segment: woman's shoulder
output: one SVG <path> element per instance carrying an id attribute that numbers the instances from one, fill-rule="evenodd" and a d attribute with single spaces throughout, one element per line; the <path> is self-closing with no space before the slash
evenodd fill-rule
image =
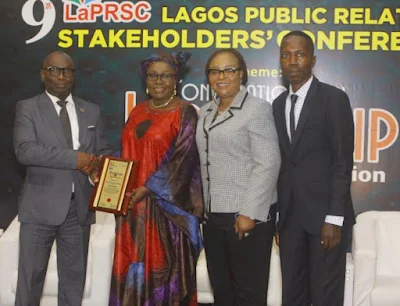
<path id="1" fill-rule="evenodd" d="M 210 107 L 212 105 L 213 101 L 209 101 L 207 102 L 202 106 L 200 107 L 199 111 L 200 115 L 207 111 Z"/>
<path id="2" fill-rule="evenodd" d="M 148 100 L 143 100 L 145 101 L 142 101 L 137 104 L 133 107 L 132 111 L 141 111 L 146 108 L 147 102 L 148 104 Z"/>
<path id="3" fill-rule="evenodd" d="M 247 99 L 254 105 L 260 105 L 265 103 L 269 103 L 267 101 L 260 98 L 250 93 L 248 93 L 248 95 Z"/>
<path id="4" fill-rule="evenodd" d="M 188 112 L 194 112 L 198 113 L 199 109 L 200 108 L 196 105 L 181 99 L 180 98 L 179 109 L 180 107 L 181 111 Z"/>
<path id="5" fill-rule="evenodd" d="M 265 108 L 269 108 L 271 107 L 271 103 L 263 99 L 253 95 L 253 94 L 248 93 L 248 99 L 247 97 L 249 103 L 248 103 L 250 107 L 255 108 L 261 108 L 259 107 Z"/>
<path id="6" fill-rule="evenodd" d="M 131 110 L 129 114 L 129 116 L 127 124 L 132 122 L 131 121 L 132 118 L 136 118 L 141 116 L 146 113 L 146 101 L 142 101 L 135 105 Z"/>
<path id="7" fill-rule="evenodd" d="M 265 100 L 255 96 L 249 93 L 244 106 L 245 113 L 249 114 L 251 118 L 262 117 L 264 117 L 272 115 L 272 107 L 271 103 Z"/>
<path id="8" fill-rule="evenodd" d="M 191 103 L 187 102 L 187 101 L 180 98 L 179 97 L 178 102 L 179 107 L 183 108 L 187 108 L 191 106 Z"/>

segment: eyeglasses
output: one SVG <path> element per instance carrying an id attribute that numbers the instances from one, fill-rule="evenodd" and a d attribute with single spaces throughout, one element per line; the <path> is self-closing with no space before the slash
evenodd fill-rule
<path id="1" fill-rule="evenodd" d="M 175 75 L 175 74 L 164 73 L 162 74 L 152 73 L 148 73 L 147 75 L 147 79 L 151 81 L 157 81 L 160 76 L 160 79 L 165 82 L 169 82 Z"/>
<path id="2" fill-rule="evenodd" d="M 64 76 L 65 77 L 70 77 L 74 75 L 75 71 L 75 69 L 69 68 L 61 68 L 53 66 L 48 66 L 50 67 L 42 68 L 42 70 L 48 71 L 50 75 L 54 77 L 58 77 L 59 76 L 62 71 Z"/>
<path id="3" fill-rule="evenodd" d="M 234 77 L 235 73 L 240 70 L 242 69 L 240 68 L 236 68 L 230 67 L 232 68 L 227 68 L 222 70 L 218 69 L 209 69 L 208 72 L 209 77 L 219 77 L 222 72 L 224 76 L 228 78 L 230 78 Z"/>

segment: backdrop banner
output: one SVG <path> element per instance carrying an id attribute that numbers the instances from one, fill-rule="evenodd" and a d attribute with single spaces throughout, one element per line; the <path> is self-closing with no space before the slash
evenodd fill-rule
<path id="1" fill-rule="evenodd" d="M 1 45 L 0 56 L 2 74 L 0 78 L 2 109 L 0 114 L 1 140 L 0 227 L 7 225 L 17 211 L 17 200 L 23 180 L 24 169 L 16 162 L 12 146 L 12 135 L 16 101 L 37 95 L 43 91 L 39 73 L 44 57 L 52 51 L 61 50 L 71 54 L 77 67 L 74 94 L 97 104 L 101 107 L 110 139 L 116 151 L 119 147 L 120 134 L 131 109 L 146 98 L 139 68 L 140 61 L 156 51 L 191 51 L 192 57 L 188 63 L 187 72 L 180 85 L 179 91 L 182 98 L 200 107 L 209 99 L 211 93 L 204 74 L 204 68 L 207 58 L 216 48 L 237 48 L 244 56 L 248 66 L 249 80 L 247 86 L 250 92 L 270 103 L 285 89 L 279 62 L 279 47 L 283 36 L 290 30 L 304 30 L 314 39 L 317 61 L 313 72 L 320 80 L 343 89 L 350 97 L 355 119 L 355 144 L 352 193 L 357 214 L 369 210 L 400 210 L 400 177 L 399 173 L 400 147 L 398 143 L 400 110 L 400 9 L 398 0 L 364 1 L 327 0 L 319 1 L 270 0 L 212 1 L 181 0 L 147 1 L 79 0 L 13 0 L 0 2 Z"/>

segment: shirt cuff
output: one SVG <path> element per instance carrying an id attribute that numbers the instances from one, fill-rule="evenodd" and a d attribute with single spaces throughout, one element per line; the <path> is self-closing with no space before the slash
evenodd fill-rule
<path id="1" fill-rule="evenodd" d="M 332 224 L 339 226 L 343 226 L 344 221 L 344 217 L 342 216 L 327 215 L 324 222 Z"/>

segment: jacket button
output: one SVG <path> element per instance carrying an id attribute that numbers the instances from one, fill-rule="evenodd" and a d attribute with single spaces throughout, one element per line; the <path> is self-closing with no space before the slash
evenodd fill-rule
<path id="1" fill-rule="evenodd" d="M 293 162 L 292 163 L 293 168 L 297 167 L 297 163 Z"/>

